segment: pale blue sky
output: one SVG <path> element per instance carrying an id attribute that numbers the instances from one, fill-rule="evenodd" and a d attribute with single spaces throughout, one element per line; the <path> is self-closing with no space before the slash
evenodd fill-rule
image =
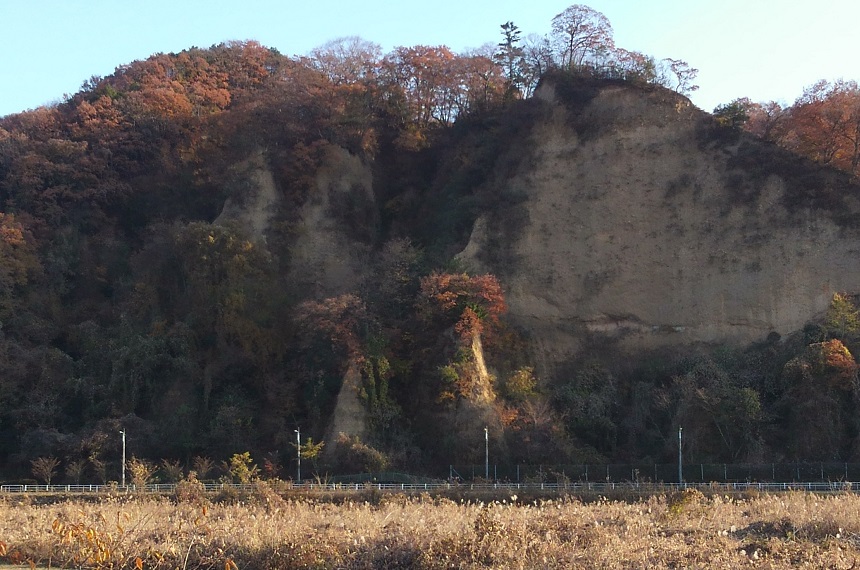
<path id="1" fill-rule="evenodd" d="M 526 33 L 548 34 L 552 17 L 574 2 L 539 0 L 442 0 L 415 2 L 408 0 L 364 0 L 360 2 L 325 0 L 0 0 L 0 116 L 63 99 L 64 93 L 74 93 L 90 75 L 110 75 L 117 66 L 159 52 L 176 52 L 191 46 L 206 47 L 223 41 L 254 39 L 287 55 L 303 54 L 330 39 L 356 34 L 382 45 L 384 52 L 398 45 L 444 44 L 457 51 L 499 41 L 499 25 L 511 19 Z M 698 82 L 702 89 L 692 94 L 693 102 L 705 110 L 745 95 L 756 101 L 780 100 L 791 104 L 804 88 L 819 79 L 860 79 L 857 38 L 860 4 L 857 0 L 820 0 L 816 2 L 757 0 L 594 0 L 583 3 L 605 14 L 614 27 L 617 45 L 661 58 L 681 58 L 700 70 Z"/>

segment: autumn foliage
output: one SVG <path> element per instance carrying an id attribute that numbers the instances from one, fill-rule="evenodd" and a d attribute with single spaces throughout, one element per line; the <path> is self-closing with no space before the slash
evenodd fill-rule
<path id="1" fill-rule="evenodd" d="M 297 307 L 295 318 L 305 332 L 307 343 L 318 334 L 329 343 L 332 350 L 351 358 L 359 358 L 362 353 L 362 341 L 368 327 L 370 318 L 363 301 L 352 293 L 318 301 L 305 301 Z"/>
<path id="2" fill-rule="evenodd" d="M 27 285 L 41 270 L 41 264 L 38 258 L 35 239 L 31 232 L 26 229 L 16 218 L 14 214 L 8 214 L 0 213 L 0 310 L 7 311 L 14 307 L 14 298 L 22 295 Z"/>
<path id="3" fill-rule="evenodd" d="M 358 464 L 431 470 L 454 459 L 475 460 L 487 425 L 503 459 L 518 461 L 575 461 L 673 457 L 666 435 L 678 421 L 698 422 L 698 458 L 725 460 L 786 456 L 858 457 L 856 407 L 857 312 L 849 295 L 836 298 L 823 328 L 722 361 L 695 354 L 643 369 L 607 348 L 606 366 L 571 360 L 561 372 L 541 370 L 523 336 L 505 320 L 504 284 L 497 276 L 431 269 L 453 266 L 478 215 L 518 206 L 516 197 L 494 194 L 493 176 L 512 175 L 508 143 L 528 140 L 530 125 L 547 107 L 530 97 L 547 72 L 601 84 L 661 85 L 684 94 L 695 89 L 696 70 L 682 60 L 655 58 L 617 46 L 607 17 L 584 5 L 572 5 L 547 23 L 548 34 L 524 36 L 512 21 L 486 47 L 459 53 L 441 44 L 398 46 L 388 52 L 361 37 L 339 38 L 294 58 L 254 41 L 230 42 L 132 61 L 104 77 L 94 77 L 60 103 L 0 118 L 0 465 L 23 478 L 42 457 L 69 481 L 110 480 L 118 476 L 118 431 L 125 430 L 138 458 L 163 457 L 162 478 L 193 456 L 228 457 L 287 449 L 296 428 L 321 443 L 349 366 L 360 376 L 357 397 L 368 422 L 366 440 L 345 439 Z M 820 162 L 856 173 L 860 156 L 857 84 L 844 81 L 814 85 L 792 106 L 740 104 L 725 118 Z M 357 271 L 355 281 L 319 280 L 303 264 L 299 239 L 331 221 L 332 243 L 317 244 L 326 258 L 345 241 Z M 265 228 L 226 221 L 225 212 L 257 203 L 259 174 L 271 175 Z M 337 188 L 333 149 L 367 168 L 368 180 L 352 188 Z M 780 430 L 797 430 L 819 416 L 826 426 L 793 448 L 772 435 Z"/>
<path id="4" fill-rule="evenodd" d="M 506 307 L 502 290 L 497 278 L 492 275 L 471 276 L 464 274 L 433 273 L 421 280 L 421 290 L 419 300 L 419 307 L 428 318 L 439 317 L 452 323 L 456 331 L 464 338 L 468 338 L 498 324 L 500 316 L 506 311 Z"/>
<path id="5" fill-rule="evenodd" d="M 738 99 L 715 110 L 718 115 L 730 109 L 735 110 L 739 119 L 737 125 L 752 133 L 823 165 L 832 166 L 856 176 L 860 173 L 860 89 L 855 81 L 843 80 L 831 81 L 821 80 L 805 89 L 802 95 L 791 105 L 786 107 L 774 101 L 757 103 L 746 98 Z"/>

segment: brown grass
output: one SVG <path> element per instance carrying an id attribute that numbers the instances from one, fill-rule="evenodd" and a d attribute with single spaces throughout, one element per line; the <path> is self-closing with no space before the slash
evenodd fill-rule
<path id="1" fill-rule="evenodd" d="M 733 498 L 718 494 L 707 497 L 696 491 L 627 502 L 602 499 L 586 502 L 571 497 L 526 501 L 509 497 L 493 502 L 461 502 L 439 497 L 384 494 L 375 502 L 350 500 L 338 503 L 319 499 L 284 498 L 265 487 L 252 496 L 218 504 L 195 500 L 178 502 L 170 498 L 116 497 L 89 503 L 74 499 L 39 506 L 7 495 L 0 505 L 0 561 L 58 567 L 145 568 L 522 568 L 853 568 L 860 559 L 860 498 L 850 494 L 827 496 L 798 493 Z"/>

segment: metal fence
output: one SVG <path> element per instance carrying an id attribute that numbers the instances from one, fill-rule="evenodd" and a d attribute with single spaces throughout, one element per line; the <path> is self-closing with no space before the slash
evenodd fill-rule
<path id="1" fill-rule="evenodd" d="M 833 492 L 860 491 L 860 483 L 834 481 L 830 482 L 781 482 L 689 483 L 653 483 L 628 481 L 624 482 L 596 482 L 462 483 L 451 482 L 417 483 L 303 483 L 278 482 L 276 490 L 292 490 L 302 492 L 342 492 L 346 493 L 373 491 L 396 492 L 449 491 L 505 491 L 513 494 L 519 491 L 539 491 L 565 493 L 592 493 L 633 492 L 650 493 L 692 488 L 721 492 L 740 492 L 754 490 L 765 492 L 805 491 L 810 492 Z M 143 487 L 110 485 L 27 485 L 0 485 L 0 494 L 11 493 L 95 494 L 114 493 L 173 493 L 176 489 L 176 484 L 154 484 Z M 215 493 L 230 489 L 238 491 L 251 492 L 257 489 L 257 484 L 210 483 L 203 486 L 208 493 Z"/>
<path id="2" fill-rule="evenodd" d="M 678 463 L 670 464 L 626 464 L 530 465 L 489 465 L 488 473 L 485 465 L 450 466 L 447 475 L 449 479 L 463 481 L 483 480 L 487 481 L 525 483 L 604 482 L 679 483 Z M 686 463 L 682 465 L 682 481 L 689 483 L 777 482 L 809 482 L 860 481 L 860 463 L 828 462 L 808 463 L 724 464 Z"/>
<path id="3" fill-rule="evenodd" d="M 811 463 L 727 464 L 682 464 L 683 481 L 678 480 L 678 464 L 488 465 L 449 466 L 446 473 L 437 473 L 436 479 L 396 473 L 373 473 L 308 480 L 298 483 L 290 481 L 269 482 L 275 490 L 326 491 L 396 490 L 411 491 L 457 489 L 526 489 L 605 492 L 621 489 L 670 489 L 680 487 L 714 488 L 722 485 L 728 490 L 758 489 L 764 491 L 798 490 L 821 491 L 860 489 L 860 463 Z M 151 484 L 141 488 L 110 483 L 105 485 L 66 485 L 0 484 L 0 493 L 65 493 L 76 494 L 122 492 L 174 493 L 176 484 Z M 231 490 L 249 492 L 258 488 L 256 484 L 236 484 L 217 482 L 202 482 L 203 488 L 208 494 Z"/>

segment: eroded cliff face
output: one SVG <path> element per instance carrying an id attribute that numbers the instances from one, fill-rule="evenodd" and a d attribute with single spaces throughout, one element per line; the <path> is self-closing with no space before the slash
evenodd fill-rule
<path id="1" fill-rule="evenodd" d="M 321 298 L 356 291 L 367 264 L 372 236 L 361 234 L 374 225 L 376 206 L 374 199 L 371 168 L 358 157 L 339 147 L 331 146 L 315 177 L 315 187 L 306 203 L 302 206 L 296 236 L 290 248 L 290 280 L 306 290 L 310 297 Z"/>
<path id="2" fill-rule="evenodd" d="M 509 319 L 525 331 L 533 346 L 533 363 L 546 378 L 561 364 L 593 345 L 631 352 L 664 346 L 703 343 L 743 344 L 796 331 L 825 312 L 834 292 L 858 292 L 860 285 L 860 188 L 838 172 L 819 168 L 771 145 L 714 125 L 713 119 L 673 92 L 605 83 L 575 92 L 547 81 L 520 117 L 527 139 L 504 141 L 496 155 L 496 174 L 461 192 L 499 197 L 476 220 L 468 243 L 459 256 L 471 273 L 490 272 L 498 276 L 505 290 Z M 288 245 L 286 282 L 300 298 L 320 299 L 360 291 L 362 283 L 372 283 L 373 245 L 384 239 L 378 219 L 383 208 L 375 199 L 373 174 L 368 162 L 332 145 L 316 174 L 314 187 L 298 210 Z M 233 217 L 262 239 L 272 221 L 271 211 L 283 206 L 261 156 L 249 161 L 250 180 L 257 189 L 244 199 L 244 209 L 226 208 L 222 218 Z M 352 365 L 340 392 L 328 433 L 364 434 L 367 414 L 358 394 L 360 378 Z M 478 388 L 470 399 L 489 406 L 495 395 L 479 341 L 473 344 Z M 461 162 L 440 160 L 436 169 L 455 179 Z M 431 207 L 422 203 L 412 209 L 423 213 Z M 427 167 L 427 177 L 440 176 Z"/>
<path id="3" fill-rule="evenodd" d="M 264 153 L 260 150 L 247 160 L 233 167 L 237 177 L 243 178 L 246 192 L 241 198 L 241 203 L 234 198 L 227 198 L 221 213 L 215 221 L 216 224 L 233 223 L 241 227 L 256 241 L 262 243 L 266 243 L 266 233 L 269 229 L 276 209 L 281 201 L 272 173 L 267 164 Z"/>
<path id="4" fill-rule="evenodd" d="M 371 168 L 366 162 L 341 147 L 330 145 L 316 174 L 308 200 L 301 205 L 293 238 L 289 244 L 290 271 L 285 280 L 297 285 L 310 298 L 321 298 L 355 291 L 363 277 L 374 236 L 367 231 L 376 225 L 376 209 Z M 235 223 L 256 241 L 263 244 L 277 217 L 278 208 L 286 207 L 263 152 L 259 151 L 250 158 L 234 167 L 235 176 L 242 180 L 242 195 L 227 200 L 215 223 Z"/>
<path id="5" fill-rule="evenodd" d="M 354 360 L 351 360 L 344 375 L 343 381 L 337 397 L 335 407 L 326 432 L 326 441 L 335 442 L 341 434 L 356 436 L 364 438 L 367 432 L 367 411 L 359 396 L 361 380 L 360 364 Z M 332 445 L 325 450 L 329 454 L 336 452 L 336 447 Z"/>
<path id="6" fill-rule="evenodd" d="M 373 238 L 366 232 L 376 224 L 376 208 L 370 167 L 366 162 L 342 148 L 332 145 L 327 148 L 321 164 L 315 175 L 309 197 L 299 210 L 296 230 L 288 246 L 289 269 L 283 280 L 301 297 L 316 300 L 357 291 L 362 280 L 366 278 L 365 272 Z M 233 169 L 243 182 L 241 199 L 228 199 L 215 223 L 232 223 L 242 227 L 255 242 L 266 244 L 268 233 L 276 222 L 279 208 L 286 207 L 264 153 L 260 151 Z M 366 430 L 367 411 L 359 396 L 361 381 L 360 366 L 354 361 L 349 361 L 327 432 L 331 441 L 335 441 L 339 433 L 364 437 Z"/>
<path id="7" fill-rule="evenodd" d="M 290 272 L 287 278 L 305 292 L 308 297 L 317 299 L 356 292 L 364 275 L 371 249 L 371 235 L 358 235 L 362 229 L 372 227 L 376 209 L 370 168 L 364 161 L 340 147 L 332 146 L 327 149 L 325 158 L 315 177 L 314 187 L 310 197 L 302 207 L 298 230 L 290 248 Z M 367 410 L 359 395 L 361 377 L 358 363 L 350 360 L 336 399 L 336 405 L 326 431 L 329 441 L 334 442 L 339 434 L 365 436 L 367 424 Z M 332 444 L 329 453 L 336 449 Z"/>
<path id="8" fill-rule="evenodd" d="M 546 107 L 544 117 L 535 125 L 527 145 L 531 150 L 512 176 L 493 181 L 500 192 L 516 192 L 525 197 L 515 216 L 488 213 L 477 220 L 469 244 L 459 256 L 473 268 L 499 274 L 505 288 L 510 318 L 531 334 L 539 364 L 547 368 L 575 354 L 589 335 L 615 341 L 621 349 L 639 349 L 679 343 L 714 342 L 746 343 L 797 330 L 825 311 L 835 291 L 856 291 L 860 285 L 860 232 L 851 221 L 858 209 L 855 187 L 833 188 L 842 178 L 827 173 L 802 179 L 769 171 L 766 161 L 775 151 L 768 145 L 737 134 L 722 139 L 707 136 L 710 118 L 683 98 L 662 90 L 646 92 L 621 86 L 605 87 L 578 108 L 563 104 L 554 84 L 544 84 L 537 95 Z M 828 209 L 803 193 L 809 184 L 831 186 L 807 190 L 839 197 Z"/>

